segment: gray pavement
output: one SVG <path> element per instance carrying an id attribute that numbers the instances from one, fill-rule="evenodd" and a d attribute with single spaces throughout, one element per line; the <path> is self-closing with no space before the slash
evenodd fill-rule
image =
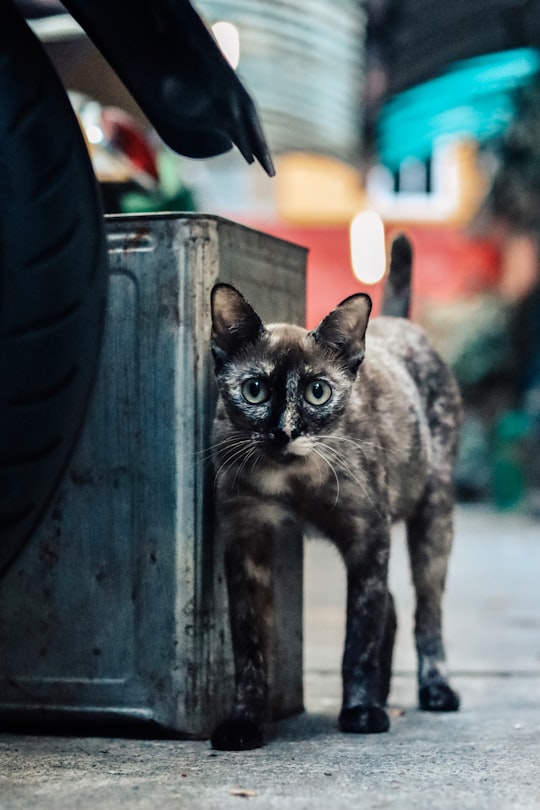
<path id="1" fill-rule="evenodd" d="M 89 810 L 171 808 L 222 810 L 249 805 L 255 809 L 278 808 L 431 810 L 435 808 L 517 810 L 540 807 L 540 523 L 515 514 L 498 514 L 477 507 L 458 510 L 456 539 L 445 604 L 448 657 L 454 684 L 462 695 L 462 710 L 451 715 L 433 715 L 416 710 L 415 664 L 411 630 L 412 599 L 403 534 L 397 530 L 390 574 L 400 619 L 391 702 L 392 727 L 388 734 L 365 736 L 342 735 L 335 726 L 340 696 L 339 667 L 344 628 L 344 571 L 333 548 L 319 540 L 307 543 L 305 573 L 305 713 L 278 723 L 266 748 L 244 753 L 213 752 L 207 742 L 0 735 L 0 810 Z"/>

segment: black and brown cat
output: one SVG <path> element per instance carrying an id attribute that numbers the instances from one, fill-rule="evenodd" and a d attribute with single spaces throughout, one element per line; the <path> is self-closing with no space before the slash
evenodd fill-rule
<path id="1" fill-rule="evenodd" d="M 351 295 L 330 312 L 313 332 L 292 324 L 265 325 L 236 288 L 218 283 L 212 291 L 212 346 L 219 397 L 214 429 L 214 460 L 216 479 L 216 530 L 223 535 L 236 675 L 236 693 L 231 713 L 213 730 L 212 745 L 219 749 L 240 750 L 262 746 L 267 712 L 267 639 L 272 607 L 271 559 L 274 537 L 283 532 L 308 532 L 312 527 L 338 546 L 347 570 L 347 625 L 342 667 L 343 693 L 339 724 L 344 732 L 367 733 L 387 731 L 390 722 L 384 707 L 390 687 L 392 653 L 396 624 L 394 605 L 387 582 L 391 527 L 395 521 L 405 520 L 416 599 L 415 629 L 420 708 L 433 711 L 456 711 L 460 700 L 447 681 L 441 626 L 441 604 L 453 534 L 453 470 L 461 413 L 460 395 L 450 370 L 430 344 L 423 330 L 403 317 L 377 317 L 368 323 L 372 302 L 367 294 Z M 412 251 L 406 236 L 395 239 L 382 309 L 394 316 L 408 315 Z"/>

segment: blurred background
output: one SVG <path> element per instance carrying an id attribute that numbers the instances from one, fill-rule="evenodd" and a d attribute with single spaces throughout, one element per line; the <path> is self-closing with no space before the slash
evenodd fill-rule
<path id="1" fill-rule="evenodd" d="M 180 157 L 164 146 L 120 81 L 57 0 L 19 0 L 18 4 L 45 47 L 67 89 L 85 134 L 108 212 L 202 211 L 221 215 L 308 247 L 307 326 L 311 328 L 343 297 L 360 290 L 370 292 L 377 312 L 385 268 L 384 245 L 400 230 L 410 234 L 415 252 L 413 319 L 424 325 L 456 373 L 465 401 L 466 417 L 456 478 L 458 497 L 540 517 L 540 292 L 538 247 L 540 222 L 540 0 L 453 0 L 233 0 L 195 0 L 195 4 L 255 101 L 276 163 L 276 178 L 269 178 L 258 165 L 248 166 L 236 150 L 205 162 Z"/>

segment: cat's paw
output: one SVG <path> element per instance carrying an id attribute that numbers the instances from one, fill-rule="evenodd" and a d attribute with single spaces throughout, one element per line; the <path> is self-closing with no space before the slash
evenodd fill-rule
<path id="1" fill-rule="evenodd" d="M 377 733 L 386 732 L 389 728 L 390 724 L 388 716 L 382 707 L 375 705 L 360 705 L 351 708 L 343 709 L 339 716 L 339 724 L 342 731 L 349 733 Z"/>
<path id="2" fill-rule="evenodd" d="M 214 749 L 235 751 L 250 750 L 264 746 L 264 737 L 262 729 L 258 724 L 249 719 L 235 717 L 231 717 L 218 724 L 211 735 L 211 744 Z"/>
<path id="3" fill-rule="evenodd" d="M 419 705 L 422 710 L 437 712 L 443 712 L 458 711 L 460 704 L 460 699 L 458 694 L 446 683 L 440 683 L 420 687 L 419 692 Z"/>

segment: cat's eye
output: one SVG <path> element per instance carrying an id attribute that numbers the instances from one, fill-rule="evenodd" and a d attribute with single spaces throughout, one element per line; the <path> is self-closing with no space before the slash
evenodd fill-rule
<path id="1" fill-rule="evenodd" d="M 304 397 L 308 403 L 315 406 L 322 405 L 329 401 L 332 395 L 332 388 L 325 380 L 314 380 L 308 384 L 304 390 Z"/>
<path id="2" fill-rule="evenodd" d="M 260 378 L 250 378 L 242 383 L 241 391 L 244 398 L 249 404 L 260 404 L 266 402 L 270 397 L 270 389 L 266 382 Z"/>

